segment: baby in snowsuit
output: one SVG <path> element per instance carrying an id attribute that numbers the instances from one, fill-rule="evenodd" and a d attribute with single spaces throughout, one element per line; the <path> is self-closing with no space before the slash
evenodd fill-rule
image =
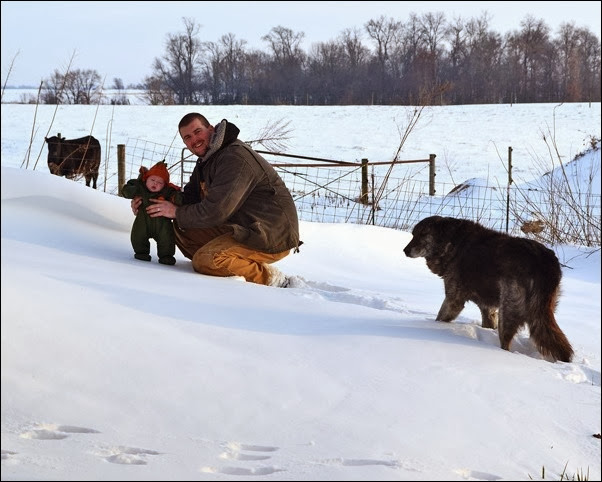
<path id="1" fill-rule="evenodd" d="M 135 219 L 131 231 L 131 242 L 135 253 L 134 257 L 139 260 L 151 261 L 149 239 L 153 238 L 157 244 L 157 254 L 159 258 L 159 263 L 169 265 L 175 265 L 175 237 L 171 219 L 164 217 L 157 217 L 151 218 L 147 213 L 145 208 L 151 204 L 150 198 L 167 200 L 177 205 L 182 205 L 182 194 L 179 187 L 170 183 L 170 176 L 165 161 L 160 161 L 149 169 L 141 166 L 138 178 L 129 180 L 122 188 L 122 196 L 129 199 L 139 196 L 143 199 Z"/>

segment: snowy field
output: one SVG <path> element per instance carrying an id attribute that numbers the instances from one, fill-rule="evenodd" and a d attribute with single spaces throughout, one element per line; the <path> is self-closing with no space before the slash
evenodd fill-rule
<path id="1" fill-rule="evenodd" d="M 601 384 L 600 251 L 566 244 L 554 248 L 563 262 L 563 285 L 555 318 L 576 352 L 571 363 L 552 362 L 539 355 L 525 330 L 518 333 L 507 352 L 500 349 L 496 330 L 481 328 L 479 310 L 470 302 L 453 324 L 434 321 L 444 295 L 442 281 L 428 270 L 423 258 L 409 259 L 402 252 L 412 235 L 406 231 L 354 224 L 301 222 L 302 251 L 278 262 L 280 269 L 298 280 L 293 288 L 281 289 L 196 274 L 179 251 L 175 267 L 149 263 L 133 260 L 129 236 L 133 219 L 128 200 L 49 174 L 43 139 L 47 133 L 75 137 L 94 133 L 104 147 L 140 137 L 182 149 L 174 129 L 183 114 L 197 109 L 216 122 L 226 117 L 242 128 L 241 138 L 255 138 L 267 121 L 290 118 L 293 131 L 289 152 L 343 160 L 388 159 L 396 152 L 407 107 L 160 107 L 62 106 L 2 105 L 1 408 L 2 480 L 600 480 Z M 600 105 L 463 106 L 429 109 L 404 146 L 403 159 L 436 153 L 440 166 L 445 158 L 455 180 L 506 176 L 501 153 L 513 145 L 516 170 L 526 179 L 538 169 L 535 160 L 550 158 L 541 133 L 553 128 L 560 153 L 567 161 L 584 150 L 591 135 L 600 137 Z M 38 168 L 21 169 L 33 134 L 30 162 L 40 153 Z M 600 150 L 583 157 L 600 169 Z"/>
<path id="2" fill-rule="evenodd" d="M 287 153 L 359 163 L 364 157 L 372 162 L 391 161 L 397 152 L 414 111 L 414 107 L 392 106 L 306 107 L 302 106 L 90 106 L 74 105 L 62 106 L 44 105 L 3 104 L 1 134 L 2 165 L 19 167 L 27 160 L 30 167 L 37 164 L 36 169 L 47 170 L 44 137 L 61 133 L 64 137 L 73 138 L 91 134 L 98 138 L 103 149 L 103 158 L 111 161 L 110 171 L 116 169 L 116 145 L 121 144 L 132 145 L 132 139 L 149 141 L 162 146 L 165 151 L 172 150 L 178 155 L 184 146 L 177 134 L 177 125 L 183 114 L 197 110 L 215 124 L 225 117 L 241 129 L 240 139 L 249 141 L 260 138 L 265 127 L 276 122 L 288 123 Z M 488 179 L 492 183 L 504 185 L 507 179 L 508 147 L 512 147 L 513 175 L 516 182 L 525 182 L 541 176 L 550 163 L 550 147 L 553 140 L 563 161 L 567 162 L 590 146 L 591 136 L 600 138 L 601 122 L 600 103 L 561 104 L 469 105 L 425 108 L 398 155 L 401 160 L 427 159 L 431 153 L 436 155 L 436 182 L 456 184 L 472 178 Z M 168 152 L 157 152 L 159 160 Z"/>

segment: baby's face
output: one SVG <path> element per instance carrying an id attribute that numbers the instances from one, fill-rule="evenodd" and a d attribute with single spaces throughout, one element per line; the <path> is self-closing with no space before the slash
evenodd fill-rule
<path id="1" fill-rule="evenodd" d="M 163 189 L 165 185 L 165 181 L 160 177 L 158 176 L 152 175 L 147 178 L 146 182 L 146 186 L 149 191 L 155 193 L 153 192 L 158 192 L 162 190 Z"/>

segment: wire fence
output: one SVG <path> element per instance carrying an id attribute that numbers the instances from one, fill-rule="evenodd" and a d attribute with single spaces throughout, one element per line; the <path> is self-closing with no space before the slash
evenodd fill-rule
<path id="1" fill-rule="evenodd" d="M 371 177 L 372 183 L 367 202 L 361 202 L 361 177 L 359 169 L 304 168 L 303 171 L 277 168 L 292 194 L 301 219 L 319 222 L 346 222 L 376 225 L 410 231 L 416 223 L 425 217 L 433 215 L 451 216 L 473 220 L 491 228 L 514 235 L 525 235 L 524 225 L 529 222 L 549 220 L 553 217 L 556 223 L 572 225 L 576 216 L 575 207 L 570 201 L 578 202 L 582 212 L 595 221 L 599 232 L 601 213 L 601 201 L 599 195 L 574 194 L 566 203 L 558 202 L 558 196 L 544 189 L 487 186 L 468 182 L 459 185 L 436 183 L 436 191 L 444 194 L 429 195 L 430 183 L 410 176 L 378 175 L 374 173 Z M 591 235 L 578 240 L 591 242 Z"/>
<path id="2" fill-rule="evenodd" d="M 273 159 L 276 155 L 267 155 L 261 151 L 277 170 L 293 196 L 300 220 L 324 223 L 346 223 L 369 224 L 410 231 L 416 223 L 425 217 L 433 215 L 451 216 L 473 220 L 493 229 L 518 236 L 531 236 L 547 242 L 568 242 L 588 246 L 600 246 L 601 204 L 600 195 L 591 194 L 587 189 L 577 192 L 564 193 L 560 187 L 548 186 L 523 188 L 515 186 L 492 186 L 477 180 L 467 181 L 459 185 L 433 182 L 434 177 L 427 164 L 368 163 L 368 176 L 362 164 L 334 161 L 327 165 L 284 163 Z M 197 159 L 186 149 L 178 149 L 138 139 L 129 139 L 125 147 L 125 180 L 136 177 L 140 166 L 148 167 L 161 160 L 165 160 L 169 167 L 172 182 L 183 186 L 188 180 Z M 118 194 L 117 168 L 111 173 L 107 167 L 105 177 L 109 179 L 107 192 Z M 117 167 L 117 162 L 110 162 L 111 166 Z"/>

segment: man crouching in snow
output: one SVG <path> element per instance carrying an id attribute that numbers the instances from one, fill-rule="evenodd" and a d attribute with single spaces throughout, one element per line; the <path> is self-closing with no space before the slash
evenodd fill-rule
<path id="1" fill-rule="evenodd" d="M 225 119 L 214 127 L 200 113 L 189 113 L 182 118 L 178 127 L 183 143 L 198 159 L 189 181 L 183 188 L 183 206 L 178 206 L 166 200 L 158 200 L 146 209 L 151 218 L 161 216 L 173 219 L 176 243 L 181 252 L 192 261 L 193 268 L 199 273 L 222 277 L 243 276 L 247 281 L 270 286 L 285 287 L 290 281 L 273 263 L 287 256 L 293 248 L 297 252 L 300 245 L 297 211 L 291 194 L 274 168 L 248 145 L 238 139 L 239 129 Z M 135 198 L 132 202 L 132 210 L 136 213 L 141 202 Z"/>

